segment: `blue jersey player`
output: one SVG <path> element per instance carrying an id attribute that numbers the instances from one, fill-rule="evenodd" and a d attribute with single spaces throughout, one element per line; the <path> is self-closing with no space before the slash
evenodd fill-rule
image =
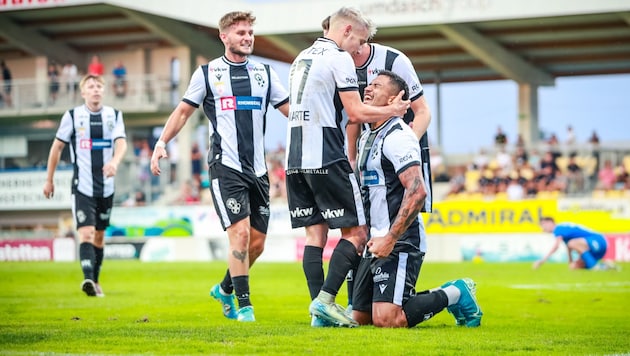
<path id="1" fill-rule="evenodd" d="M 568 250 L 569 266 L 572 269 L 591 269 L 598 265 L 598 261 L 604 257 L 607 249 L 607 242 L 605 237 L 601 234 L 580 225 L 572 223 L 556 223 L 552 217 L 542 217 L 540 223 L 544 232 L 551 233 L 555 236 L 555 243 L 547 254 L 541 259 L 534 263 L 533 268 L 537 269 L 554 254 L 563 241 L 566 245 Z M 573 251 L 576 251 L 579 257 L 576 261 L 573 260 Z"/>

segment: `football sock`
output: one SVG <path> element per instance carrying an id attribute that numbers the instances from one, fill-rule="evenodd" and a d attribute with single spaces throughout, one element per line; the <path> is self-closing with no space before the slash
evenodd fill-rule
<path id="1" fill-rule="evenodd" d="M 104 257 L 104 248 L 102 247 L 98 247 L 94 246 L 95 259 L 94 272 L 94 282 L 98 284 L 100 273 L 100 272 Z"/>
<path id="2" fill-rule="evenodd" d="M 234 288 L 232 280 L 230 273 L 228 268 L 223 279 L 220 284 L 220 286 L 223 292 L 224 292 L 228 295 L 232 294 Z"/>
<path id="3" fill-rule="evenodd" d="M 234 289 L 235 294 L 238 300 L 239 308 L 242 308 L 247 306 L 251 306 L 249 284 L 249 275 L 243 275 L 241 276 L 236 276 L 232 277 Z"/>
<path id="4" fill-rule="evenodd" d="M 597 261 L 593 256 L 590 251 L 587 251 L 581 254 L 582 261 L 583 260 L 585 264 L 585 266 L 588 270 L 597 264 Z"/>
<path id="5" fill-rule="evenodd" d="M 341 239 L 334 250 L 331 257 L 327 276 L 321 289 L 333 295 L 337 294 L 340 288 L 343 283 L 348 272 L 353 266 L 357 266 L 360 258 L 354 245 L 349 241 L 345 239 Z"/>
<path id="6" fill-rule="evenodd" d="M 311 300 L 316 298 L 324 282 L 324 275 L 322 259 L 323 249 L 319 247 L 306 245 L 304 248 L 303 261 L 303 270 L 306 278 Z"/>
<path id="7" fill-rule="evenodd" d="M 82 270 L 84 275 L 84 279 L 94 280 L 95 251 L 92 243 L 86 242 L 82 242 L 79 247 L 79 258 Z"/>
<path id="8" fill-rule="evenodd" d="M 428 320 L 441 311 L 448 305 L 448 298 L 446 294 L 443 290 L 439 290 L 435 291 L 425 291 L 418 294 L 408 300 L 403 306 L 403 310 L 406 316 L 408 327 L 412 327 L 424 321 Z"/>
<path id="9" fill-rule="evenodd" d="M 357 269 L 358 265 L 357 266 L 353 266 L 348 273 L 346 277 L 346 281 L 348 298 L 348 305 L 352 304 L 353 291 L 354 281 L 354 277 L 356 274 Z"/>
<path id="10" fill-rule="evenodd" d="M 448 306 L 458 303 L 459 299 L 461 295 L 461 291 L 456 287 L 454 285 L 450 285 L 445 288 L 440 289 L 446 294 L 446 295 L 448 299 Z"/>

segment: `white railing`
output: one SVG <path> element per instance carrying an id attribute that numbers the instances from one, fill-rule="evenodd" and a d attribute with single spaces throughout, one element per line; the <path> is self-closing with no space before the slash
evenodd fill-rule
<path id="1" fill-rule="evenodd" d="M 56 97 L 50 92 L 50 83 L 46 80 L 31 79 L 13 79 L 11 87 L 11 106 L 6 98 L 0 103 L 0 116 L 33 115 L 62 112 L 75 105 L 81 104 L 83 100 L 79 92 L 75 92 L 72 86 L 68 87 L 65 83 L 60 83 Z M 173 89 L 168 78 L 160 78 L 154 75 L 136 75 L 127 77 L 126 91 L 124 96 L 117 96 L 114 90 L 114 77 L 105 75 L 106 89 L 104 103 L 125 111 L 153 111 L 175 106 L 180 99 L 180 95 L 177 89 Z M 4 96 L 4 91 L 0 90 Z M 1 85 L 0 89 L 5 88 Z"/>

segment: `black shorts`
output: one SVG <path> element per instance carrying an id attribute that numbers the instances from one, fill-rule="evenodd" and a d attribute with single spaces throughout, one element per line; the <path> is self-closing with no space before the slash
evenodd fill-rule
<path id="1" fill-rule="evenodd" d="M 108 197 L 90 197 L 78 192 L 73 192 L 73 205 L 72 209 L 77 228 L 88 226 L 95 226 L 96 230 L 99 231 L 105 230 L 109 226 L 109 222 L 113 205 L 113 194 Z"/>
<path id="2" fill-rule="evenodd" d="M 391 254 L 386 258 L 381 259 L 370 257 L 362 257 L 354 279 L 353 300 L 353 310 L 372 312 L 372 302 L 386 302 L 401 306 L 410 298 L 415 295 L 415 287 L 424 258 L 424 253 L 409 245 L 397 244 Z"/>
<path id="3" fill-rule="evenodd" d="M 431 213 L 433 200 L 432 199 L 432 177 L 430 161 L 430 152 L 429 148 L 428 137 L 426 133 L 420 138 L 420 143 L 422 166 L 422 172 L 425 183 L 427 194 L 423 208 L 422 207 L 421 212 Z"/>
<path id="4" fill-rule="evenodd" d="M 234 223 L 239 221 L 249 216 L 251 226 L 257 230 L 265 234 L 267 233 L 270 213 L 269 202 L 269 182 L 268 175 L 257 177 L 252 174 L 246 174 L 242 173 L 218 163 L 209 166 L 210 189 L 212 194 L 215 210 L 220 218 L 223 229 L 225 230 Z"/>
<path id="5" fill-rule="evenodd" d="M 365 213 L 363 207 L 359 185 L 356 176 L 346 159 L 318 169 L 290 169 L 286 171 L 286 180 L 288 203 L 292 227 L 295 228 L 315 225 L 324 222 L 332 229 L 366 225 Z"/>

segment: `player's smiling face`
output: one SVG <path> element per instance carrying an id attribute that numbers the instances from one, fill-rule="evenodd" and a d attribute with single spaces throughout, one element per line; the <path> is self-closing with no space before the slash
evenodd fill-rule
<path id="1" fill-rule="evenodd" d="M 253 52 L 254 42 L 254 33 L 252 24 L 247 21 L 240 21 L 232 25 L 231 25 L 226 33 L 222 33 L 220 37 L 224 43 L 228 53 L 238 57 L 245 57 L 249 55 Z"/>
<path id="2" fill-rule="evenodd" d="M 365 88 L 364 95 L 364 103 L 369 105 L 376 106 L 386 106 L 392 97 L 392 89 L 390 83 L 390 78 L 383 75 L 379 75 Z"/>

